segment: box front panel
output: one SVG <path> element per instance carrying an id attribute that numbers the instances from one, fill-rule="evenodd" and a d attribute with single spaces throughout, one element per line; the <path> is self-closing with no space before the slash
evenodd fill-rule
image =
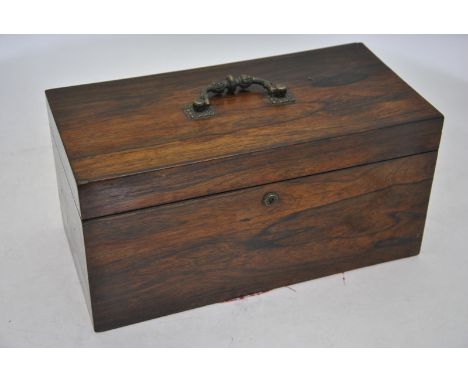
<path id="1" fill-rule="evenodd" d="M 438 150 L 442 124 L 442 118 L 421 121 L 323 140 L 290 146 L 279 147 L 274 149 L 193 164 L 189 166 L 178 166 L 140 174 L 81 185 L 79 191 L 81 208 L 83 219 L 87 219 L 180 201 L 197 197 L 244 188 L 335 170 L 431 151 Z"/>
<path id="2" fill-rule="evenodd" d="M 192 308 L 364 266 L 417 254 L 420 247 L 437 153 L 431 152 L 388 161 L 235 191 L 87 221 L 83 225 L 87 256 L 95 330 L 101 331 Z"/>

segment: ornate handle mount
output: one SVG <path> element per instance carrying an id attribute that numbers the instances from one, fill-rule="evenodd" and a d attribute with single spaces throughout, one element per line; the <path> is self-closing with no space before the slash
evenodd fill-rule
<path id="1" fill-rule="evenodd" d="M 225 80 L 214 82 L 204 89 L 202 91 L 199 97 L 191 104 L 184 106 L 184 111 L 189 118 L 196 119 L 206 118 L 214 115 L 214 110 L 210 103 L 209 93 L 213 93 L 221 95 L 227 91 L 228 94 L 235 94 L 238 87 L 243 90 L 254 84 L 262 86 L 267 92 L 269 102 L 275 105 L 293 103 L 295 100 L 287 89 L 286 86 L 278 84 L 275 85 L 269 81 L 248 75 L 243 74 L 235 79 L 232 75 L 228 75 Z"/>

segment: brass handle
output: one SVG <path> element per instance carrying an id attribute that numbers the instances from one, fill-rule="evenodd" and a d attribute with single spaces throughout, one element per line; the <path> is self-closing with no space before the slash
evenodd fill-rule
<path id="1" fill-rule="evenodd" d="M 226 91 L 230 94 L 235 94 L 238 87 L 244 90 L 254 84 L 262 86 L 267 92 L 270 103 L 275 104 L 280 104 L 291 103 L 295 101 L 294 99 L 288 91 L 286 86 L 279 84 L 275 85 L 269 81 L 252 76 L 243 74 L 235 79 L 232 75 L 228 75 L 225 80 L 214 82 L 207 87 L 203 89 L 199 97 L 192 102 L 192 104 L 184 106 L 184 110 L 187 116 L 193 119 L 207 118 L 215 114 L 210 104 L 209 93 L 222 94 Z"/>
<path id="2" fill-rule="evenodd" d="M 263 200 L 262 201 L 264 205 L 268 207 L 279 200 L 279 195 L 275 192 L 269 192 L 263 196 Z"/>

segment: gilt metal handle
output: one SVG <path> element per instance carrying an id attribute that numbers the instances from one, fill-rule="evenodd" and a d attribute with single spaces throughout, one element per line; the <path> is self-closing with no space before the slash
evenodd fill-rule
<path id="1" fill-rule="evenodd" d="M 252 85 L 261 85 L 267 92 L 269 102 L 276 105 L 281 104 L 293 103 L 295 101 L 285 85 L 277 84 L 276 85 L 269 81 L 252 76 L 244 74 L 236 78 L 231 75 L 229 75 L 223 80 L 211 83 L 209 86 L 203 89 L 199 97 L 190 104 L 184 107 L 184 111 L 189 118 L 196 119 L 206 118 L 214 115 L 214 110 L 210 103 L 209 94 L 213 93 L 221 95 L 226 92 L 229 94 L 235 94 L 237 89 L 245 90 Z"/>

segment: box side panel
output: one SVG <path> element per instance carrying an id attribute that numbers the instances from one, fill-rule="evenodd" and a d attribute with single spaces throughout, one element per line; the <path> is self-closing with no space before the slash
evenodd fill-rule
<path id="1" fill-rule="evenodd" d="M 61 208 L 61 212 L 64 228 L 80 283 L 82 288 L 89 313 L 92 315 L 90 299 L 89 285 L 83 234 L 82 222 L 75 204 L 71 189 L 58 148 L 54 139 L 52 139 L 52 144 L 57 178 L 57 182 Z"/>
<path id="2" fill-rule="evenodd" d="M 54 156 L 57 156 L 58 160 L 59 160 L 64 171 L 64 175 L 69 187 L 72 194 L 72 198 L 80 217 L 81 217 L 81 211 L 78 192 L 78 187 L 70 164 L 61 139 L 53 114 L 51 110 L 48 102 L 46 101 L 47 106 L 50 129 L 52 140 L 54 144 Z"/>
<path id="3" fill-rule="evenodd" d="M 431 151 L 438 149 L 442 125 L 442 118 L 434 119 L 380 129 L 362 133 L 327 139 L 237 156 L 164 169 L 152 172 L 80 185 L 79 190 L 83 219 L 88 219 L 217 193 L 275 182 L 339 169 Z"/>
<path id="4" fill-rule="evenodd" d="M 417 254 L 420 248 L 437 152 L 422 154 L 231 192 L 87 221 L 83 223 L 86 244 L 95 329 L 101 331 L 192 308 L 348 270 Z M 268 207 L 262 204 L 262 197 L 269 192 L 277 192 L 279 199 Z"/>

